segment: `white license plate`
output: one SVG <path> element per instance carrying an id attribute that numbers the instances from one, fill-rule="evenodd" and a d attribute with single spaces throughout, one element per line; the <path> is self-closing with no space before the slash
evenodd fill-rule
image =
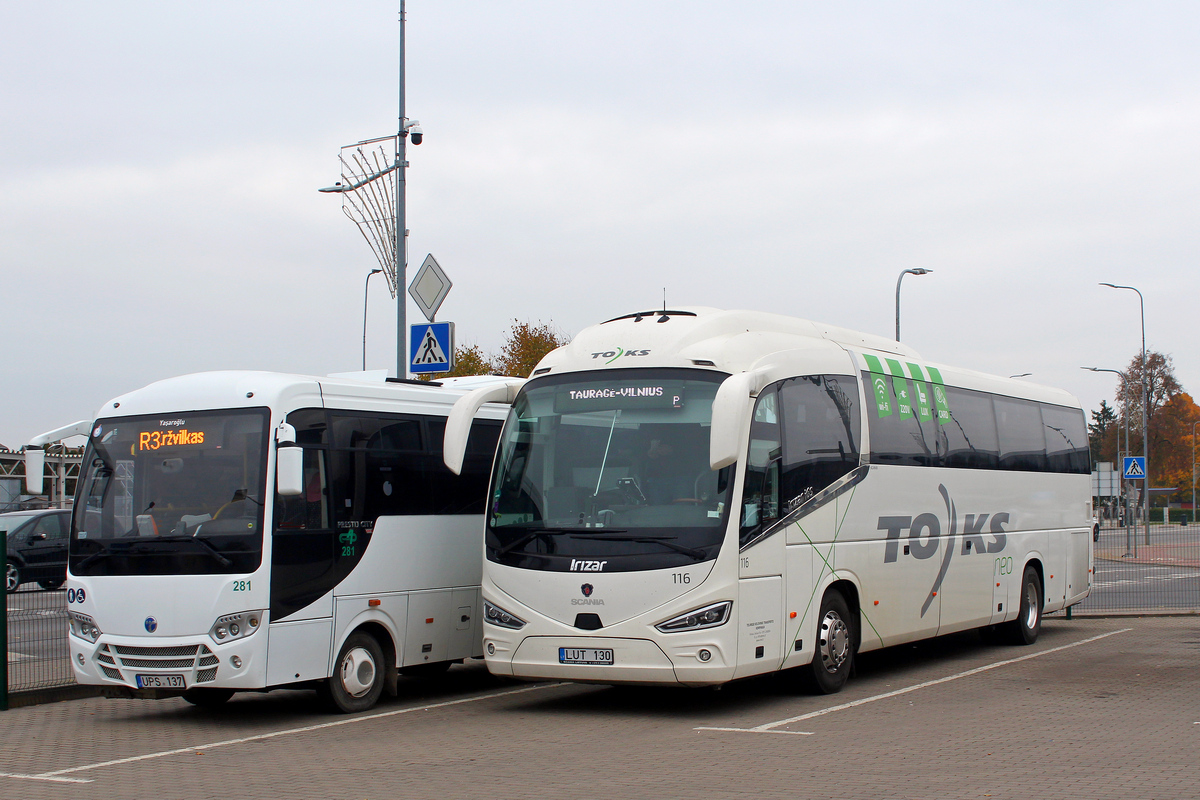
<path id="1" fill-rule="evenodd" d="M 575 648 L 559 647 L 559 663 L 568 664 L 614 665 L 614 649 L 594 648 Z"/>
<path id="2" fill-rule="evenodd" d="M 175 688 L 182 689 L 186 688 L 185 680 L 183 674 L 157 675 L 146 675 L 138 674 L 135 676 L 137 688 Z"/>

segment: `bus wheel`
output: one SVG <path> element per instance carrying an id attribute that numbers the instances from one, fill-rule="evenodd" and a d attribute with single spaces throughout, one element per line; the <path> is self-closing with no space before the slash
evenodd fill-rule
<path id="1" fill-rule="evenodd" d="M 184 691 L 183 696 L 184 700 L 196 706 L 204 708 L 216 708 L 227 702 L 234 695 L 234 690 L 218 688 L 195 688 Z"/>
<path id="2" fill-rule="evenodd" d="M 381 694 L 385 684 L 383 669 L 385 661 L 382 650 L 376 639 L 367 633 L 356 632 L 348 637 L 337 658 L 334 673 L 323 686 L 322 693 L 323 699 L 336 710 L 345 713 L 364 711 L 374 706 Z"/>
<path id="3" fill-rule="evenodd" d="M 1002 630 L 1009 643 L 1017 645 L 1028 645 L 1034 643 L 1039 635 L 1042 612 L 1042 585 L 1036 570 L 1031 566 L 1026 566 L 1022 580 L 1020 611 L 1016 619 L 1003 625 Z"/>
<path id="4" fill-rule="evenodd" d="M 842 594 L 836 590 L 829 590 L 823 599 L 818 624 L 816 652 L 808 669 L 807 682 L 813 690 L 824 695 L 839 692 L 844 686 L 852 669 L 858 638 L 855 620 Z"/>

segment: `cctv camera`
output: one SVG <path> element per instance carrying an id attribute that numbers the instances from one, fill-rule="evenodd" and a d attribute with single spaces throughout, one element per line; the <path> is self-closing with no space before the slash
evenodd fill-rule
<path id="1" fill-rule="evenodd" d="M 411 141 L 413 145 L 420 145 L 423 140 L 423 132 L 419 125 L 413 125 L 409 130 L 411 137 Z"/>

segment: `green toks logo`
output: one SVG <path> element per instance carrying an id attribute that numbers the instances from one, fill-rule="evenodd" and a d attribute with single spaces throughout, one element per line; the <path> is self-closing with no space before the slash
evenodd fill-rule
<path id="1" fill-rule="evenodd" d="M 649 355 L 650 350 L 633 350 L 635 349 L 626 350 L 619 347 L 615 350 L 610 351 L 594 352 L 591 354 L 593 359 L 602 358 L 608 359 L 604 363 L 609 364 L 623 356 L 644 356 Z"/>

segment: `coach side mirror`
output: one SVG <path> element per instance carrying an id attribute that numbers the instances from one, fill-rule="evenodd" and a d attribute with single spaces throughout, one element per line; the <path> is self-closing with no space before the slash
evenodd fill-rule
<path id="1" fill-rule="evenodd" d="M 40 447 L 27 446 L 25 450 L 25 472 L 26 490 L 29 495 L 41 495 L 43 491 L 43 481 L 45 457 L 44 449 Z"/>
<path id="2" fill-rule="evenodd" d="M 304 490 L 303 457 L 303 448 L 296 445 L 295 440 L 296 435 L 294 427 L 284 422 L 276 430 L 277 453 L 276 460 L 277 493 L 282 496 L 293 497 L 302 495 Z"/>
<path id="3" fill-rule="evenodd" d="M 755 372 L 735 374 L 724 380 L 716 393 L 712 406 L 712 422 L 710 434 L 710 469 L 717 470 L 734 463 L 739 456 L 753 400 L 750 393 L 757 388 L 759 377 Z"/>

